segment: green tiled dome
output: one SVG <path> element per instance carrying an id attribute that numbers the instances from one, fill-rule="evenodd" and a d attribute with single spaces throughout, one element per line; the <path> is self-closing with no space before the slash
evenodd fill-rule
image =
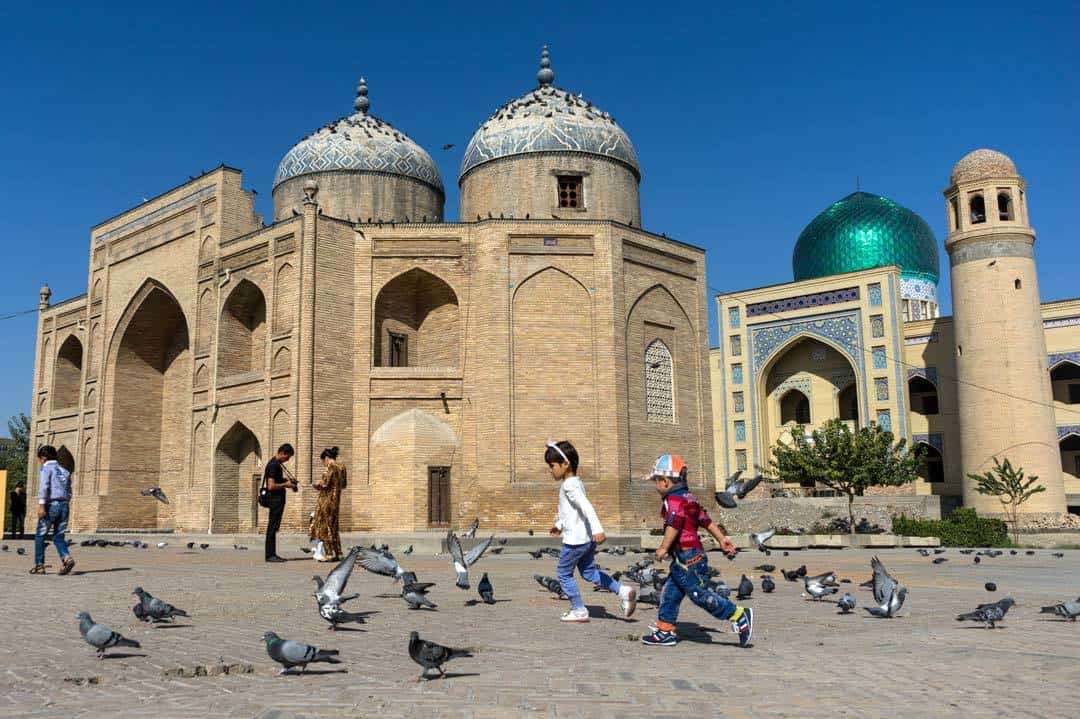
<path id="1" fill-rule="evenodd" d="M 936 239 L 930 227 L 919 215 L 887 198 L 864 192 L 855 192 L 832 204 L 809 223 L 799 236 L 793 255 L 793 272 L 796 281 L 890 265 L 900 265 L 903 277 L 927 281 L 936 285 L 939 278 L 939 259 Z"/>

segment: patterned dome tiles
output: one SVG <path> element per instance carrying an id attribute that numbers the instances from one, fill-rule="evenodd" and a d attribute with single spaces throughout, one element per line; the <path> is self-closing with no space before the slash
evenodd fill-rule
<path id="1" fill-rule="evenodd" d="M 952 170 L 950 178 L 951 184 L 988 178 L 1017 177 L 1019 173 L 1014 163 L 1006 154 L 990 149 L 982 148 L 970 152 L 958 161 Z"/>

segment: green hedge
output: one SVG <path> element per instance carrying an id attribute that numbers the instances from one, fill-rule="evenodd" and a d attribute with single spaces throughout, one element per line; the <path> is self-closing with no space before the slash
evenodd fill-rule
<path id="1" fill-rule="evenodd" d="M 908 536 L 934 536 L 939 537 L 943 546 L 950 547 L 1010 547 L 1006 523 L 999 519 L 978 517 L 974 509 L 962 508 L 956 510 L 943 520 L 920 520 L 910 519 L 903 515 L 892 518 L 893 534 Z"/>

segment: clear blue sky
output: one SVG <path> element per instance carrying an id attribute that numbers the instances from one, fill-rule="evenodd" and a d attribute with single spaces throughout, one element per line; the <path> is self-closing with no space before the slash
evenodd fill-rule
<path id="1" fill-rule="evenodd" d="M 409 134 L 435 157 L 447 188 L 447 218 L 456 218 L 458 165 L 469 136 L 493 109 L 533 86 L 540 44 L 550 43 L 557 85 L 581 93 L 612 114 L 633 139 L 643 170 L 642 202 L 644 227 L 707 248 L 710 286 L 723 292 L 791 280 L 790 251 L 802 227 L 828 204 L 861 186 L 916 210 L 945 238 L 943 190 L 953 163 L 971 149 L 986 145 L 1010 154 L 1028 181 L 1043 300 L 1079 295 L 1076 217 L 1080 203 L 1080 5 L 1068 2 L 802 3 L 502 3 L 485 8 L 458 3 L 292 3 L 271 3 L 7 3 L 1 13 L 0 142 L 6 167 L 0 178 L 7 273 L 0 285 L 0 316 L 36 307 L 38 286 L 47 279 L 56 301 L 85 292 L 90 226 L 222 162 L 243 169 L 246 186 L 259 191 L 259 209 L 269 217 L 271 181 L 279 159 L 298 139 L 330 120 L 349 113 L 358 75 L 369 78 L 373 112 Z M 5 351 L 0 356 L 0 418 L 30 408 L 35 318 L 33 314 L 0 321 Z"/>

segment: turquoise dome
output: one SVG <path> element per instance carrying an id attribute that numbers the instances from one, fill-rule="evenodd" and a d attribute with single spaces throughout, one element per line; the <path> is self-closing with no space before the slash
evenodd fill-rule
<path id="1" fill-rule="evenodd" d="M 920 281 L 936 286 L 939 279 L 939 258 L 937 241 L 930 227 L 919 215 L 887 198 L 866 192 L 855 192 L 833 203 L 810 222 L 800 234 L 793 253 L 794 280 L 798 281 L 891 265 L 899 265 L 903 278 Z"/>

